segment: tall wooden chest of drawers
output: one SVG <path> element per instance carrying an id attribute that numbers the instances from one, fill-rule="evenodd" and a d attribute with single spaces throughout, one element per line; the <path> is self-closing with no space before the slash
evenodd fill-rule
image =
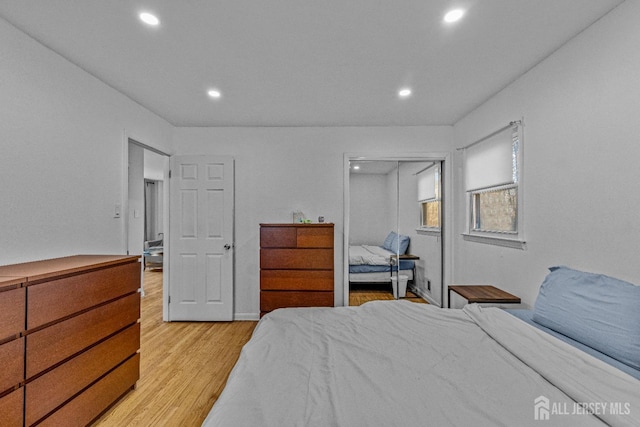
<path id="1" fill-rule="evenodd" d="M 261 315 L 278 308 L 291 307 L 334 306 L 334 224 L 260 224 L 260 305 Z"/>
<path id="2" fill-rule="evenodd" d="M 91 422 L 134 386 L 139 377 L 140 318 L 140 264 L 137 256 L 123 256 L 83 255 L 0 267 L 0 406 L 0 426 L 84 426 Z"/>

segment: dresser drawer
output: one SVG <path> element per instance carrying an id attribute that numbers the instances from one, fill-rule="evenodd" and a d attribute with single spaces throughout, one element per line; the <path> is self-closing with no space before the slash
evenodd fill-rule
<path id="1" fill-rule="evenodd" d="M 261 270 L 260 275 L 261 290 L 307 290 L 334 291 L 334 272 L 331 270 L 313 270 L 309 271 L 303 270 Z"/>
<path id="2" fill-rule="evenodd" d="M 80 274 L 29 286 L 27 288 L 29 303 L 27 315 L 27 329 L 30 330 L 51 322 L 129 293 L 136 292 L 140 283 L 141 265 L 137 262 L 127 264 Z"/>
<path id="3" fill-rule="evenodd" d="M 23 410 L 24 388 L 20 388 L 0 398 L 0 426 L 5 427 L 23 427 Z"/>
<path id="4" fill-rule="evenodd" d="M 25 321 L 26 299 L 25 287 L 0 292 L 0 341 L 12 337 L 17 337 L 21 332 L 25 330 Z"/>
<path id="5" fill-rule="evenodd" d="M 311 291 L 262 291 L 260 298 L 260 308 L 261 312 L 266 312 L 274 310 L 278 308 L 295 307 L 311 307 L 315 306 L 334 307 L 334 299 L 333 292 Z"/>
<path id="6" fill-rule="evenodd" d="M 334 237 L 333 234 L 333 228 L 317 227 L 311 227 L 307 228 L 298 228 L 297 233 L 297 248 L 333 248 Z"/>
<path id="7" fill-rule="evenodd" d="M 0 393 L 7 391 L 17 385 L 24 380 L 24 338 L 25 337 L 13 340 L 0 345 Z"/>
<path id="8" fill-rule="evenodd" d="M 261 227 L 260 232 L 260 246 L 263 247 L 290 248 L 296 248 L 297 236 L 296 227 Z"/>
<path id="9" fill-rule="evenodd" d="M 125 327 L 137 322 L 140 315 L 140 293 L 135 293 L 102 306 L 98 307 L 74 317 L 28 335 L 26 349 L 26 376 L 29 378 Z"/>
<path id="10" fill-rule="evenodd" d="M 15 276 L 4 276 L 0 272 L 0 292 L 9 290 L 19 288 L 27 281 L 27 277 Z M 0 270 L 2 270 L 2 267 L 0 267 Z"/>
<path id="11" fill-rule="evenodd" d="M 260 254 L 261 258 L 260 267 L 263 269 L 307 269 L 311 270 L 318 269 L 332 270 L 334 264 L 333 249 L 261 249 Z"/>
<path id="12" fill-rule="evenodd" d="M 26 424 L 30 425 L 34 423 L 68 399 L 135 353 L 140 347 L 139 335 L 140 325 L 136 323 L 123 331 L 93 347 L 29 383 L 25 387 L 26 412 L 25 416 Z"/>
<path id="13" fill-rule="evenodd" d="M 69 402 L 50 416 L 37 426 L 42 427 L 48 426 L 73 427 L 86 426 L 91 422 L 115 401 L 134 386 L 139 377 L 139 365 L 140 355 L 136 354 Z"/>

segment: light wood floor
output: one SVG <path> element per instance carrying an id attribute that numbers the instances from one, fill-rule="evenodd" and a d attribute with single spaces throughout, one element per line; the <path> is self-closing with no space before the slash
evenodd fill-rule
<path id="1" fill-rule="evenodd" d="M 379 300 L 395 300 L 389 286 L 375 284 L 368 287 L 363 287 L 360 284 L 358 289 L 351 289 L 349 295 L 349 306 L 355 306 L 360 305 L 370 301 Z M 428 303 L 425 300 L 409 290 L 407 290 L 406 295 L 403 299 L 413 302 L 420 303 Z"/>
<path id="2" fill-rule="evenodd" d="M 145 274 L 145 295 L 142 299 L 141 314 L 141 371 L 137 387 L 97 421 L 96 426 L 179 426 L 183 427 L 200 426 L 224 387 L 227 377 L 236 361 L 242 347 L 250 337 L 257 322 L 244 321 L 228 322 L 162 322 L 162 272 L 146 272 Z"/>
<path id="3" fill-rule="evenodd" d="M 249 339 L 257 322 L 246 321 L 224 322 L 177 322 L 167 323 L 162 321 L 162 272 L 146 271 L 141 310 L 141 373 L 136 389 L 128 394 L 94 423 L 98 427 L 143 426 L 178 426 L 183 427 L 200 426 L 224 387 L 228 376 L 238 357 L 242 347 Z M 390 289 L 365 289 L 350 292 L 350 305 L 360 305 L 371 300 L 393 300 Z M 426 302 L 408 291 L 406 299 L 416 302 Z"/>

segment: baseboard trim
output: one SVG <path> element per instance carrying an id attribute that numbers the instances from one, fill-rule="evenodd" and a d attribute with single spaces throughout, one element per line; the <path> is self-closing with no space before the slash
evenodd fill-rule
<path id="1" fill-rule="evenodd" d="M 259 313 L 234 313 L 234 321 L 256 321 L 260 320 L 260 316 Z"/>
<path id="2" fill-rule="evenodd" d="M 430 304 L 438 307 L 442 307 L 442 305 L 434 300 L 431 296 L 424 292 L 420 289 L 416 287 L 411 287 L 411 291 L 417 295 L 424 299 Z"/>

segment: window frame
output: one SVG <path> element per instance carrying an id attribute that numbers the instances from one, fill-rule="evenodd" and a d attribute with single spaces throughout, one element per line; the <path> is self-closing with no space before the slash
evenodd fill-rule
<path id="1" fill-rule="evenodd" d="M 513 182 L 498 184 L 482 188 L 465 190 L 466 196 L 466 223 L 465 232 L 461 235 L 465 241 L 469 241 L 506 247 L 525 250 L 526 248 L 526 242 L 524 238 L 523 203 L 523 155 L 524 151 L 523 136 L 523 127 L 521 122 L 512 122 L 510 125 L 513 144 L 515 145 L 513 160 L 514 176 Z M 474 203 L 474 197 L 477 194 L 506 189 L 515 188 L 517 193 L 516 212 L 516 231 L 486 230 L 481 230 L 475 229 Z M 463 170 L 466 169 L 465 161 L 463 161 Z"/>
<path id="2" fill-rule="evenodd" d="M 442 183 L 442 166 L 441 162 L 435 162 L 433 165 L 424 170 L 417 173 L 417 175 L 434 167 L 435 178 L 434 176 L 435 196 L 424 199 L 418 199 L 419 217 L 418 215 L 419 221 L 418 227 L 416 227 L 416 231 L 423 234 L 440 235 L 442 228 L 443 215 L 442 214 L 442 199 L 441 195 L 442 191 L 441 187 Z M 438 226 L 434 227 L 425 224 L 424 211 L 423 205 L 426 203 L 432 203 L 437 201 L 438 211 Z"/>
<path id="3" fill-rule="evenodd" d="M 490 187 L 485 189 L 473 190 L 468 192 L 470 199 L 469 201 L 470 205 L 470 223 L 469 228 L 471 232 L 480 233 L 487 233 L 489 234 L 517 236 L 519 227 L 518 218 L 519 207 L 518 204 L 518 197 L 519 191 L 517 183 L 511 184 Z M 516 189 L 516 219 L 515 217 L 516 226 L 516 230 L 504 230 L 482 229 L 476 228 L 478 217 L 476 205 L 476 196 L 482 194 L 511 189 Z"/>
<path id="4" fill-rule="evenodd" d="M 442 214 L 441 199 L 437 198 L 432 198 L 419 201 L 420 213 L 420 224 L 417 230 L 421 231 L 440 232 L 442 225 Z M 430 226 L 425 223 L 424 207 L 423 206 L 429 203 L 437 203 L 438 213 L 438 226 Z"/>

